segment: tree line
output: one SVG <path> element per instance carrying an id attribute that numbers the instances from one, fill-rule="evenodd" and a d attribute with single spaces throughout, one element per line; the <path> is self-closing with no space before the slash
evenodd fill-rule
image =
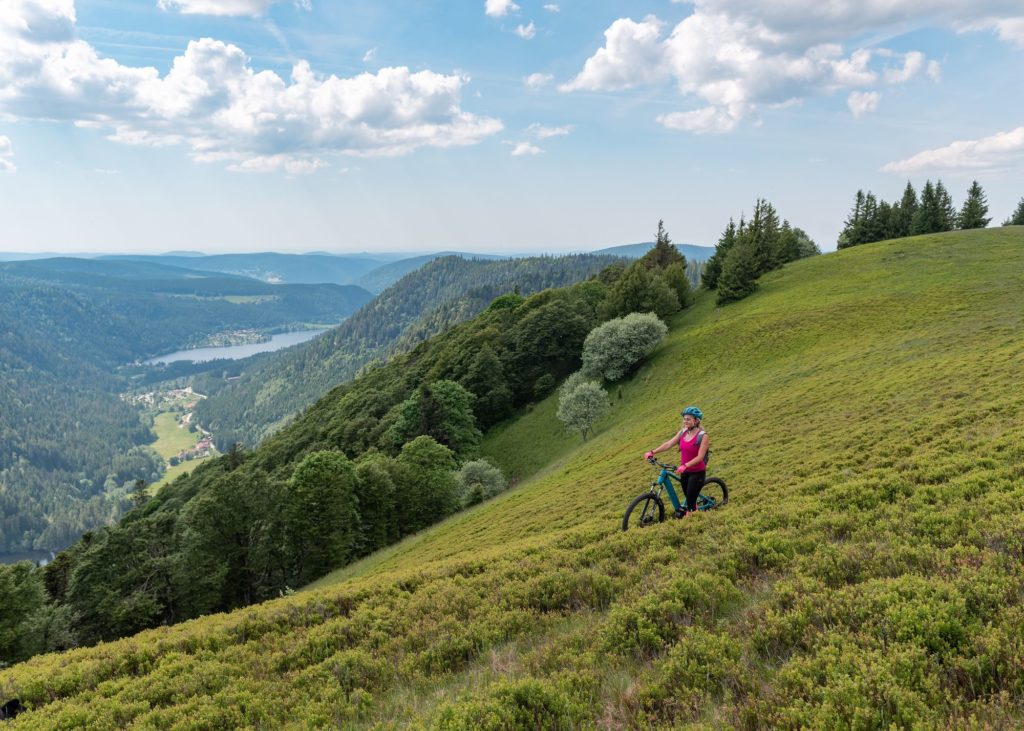
<path id="1" fill-rule="evenodd" d="M 701 280 L 702 287 L 717 291 L 717 304 L 724 304 L 742 299 L 756 291 L 758 277 L 790 262 L 822 253 L 818 247 L 802 229 L 791 226 L 788 220 L 781 219 L 773 205 L 764 199 L 757 199 L 750 219 L 742 214 L 738 223 L 731 219 L 717 242 L 714 253 L 705 265 Z"/>
<path id="2" fill-rule="evenodd" d="M 878 198 L 874 193 L 858 190 L 838 241 L 839 249 L 877 241 L 957 230 L 986 228 L 992 220 L 986 194 L 975 179 L 968 188 L 964 202 L 958 210 L 955 206 L 951 195 L 940 178 L 935 184 L 927 180 L 919 195 L 909 180 L 901 198 L 893 203 Z M 1004 221 L 1003 225 L 1024 225 L 1024 198 L 1022 198 L 1013 213 Z"/>

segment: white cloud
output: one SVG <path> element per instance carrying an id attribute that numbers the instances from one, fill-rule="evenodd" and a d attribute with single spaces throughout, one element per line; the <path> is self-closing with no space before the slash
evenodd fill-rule
<path id="1" fill-rule="evenodd" d="M 523 141 L 515 143 L 510 143 L 514 145 L 511 155 L 514 156 L 533 156 L 538 155 L 544 152 L 543 149 L 527 141 Z"/>
<path id="2" fill-rule="evenodd" d="M 0 135 L 0 173 L 11 173 L 16 172 L 16 167 L 13 161 L 14 152 L 12 143 L 8 137 Z"/>
<path id="3" fill-rule="evenodd" d="M 720 134 L 732 131 L 736 126 L 742 116 L 741 112 L 732 113 L 727 109 L 723 109 L 716 107 L 706 107 L 698 110 L 686 112 L 678 112 L 661 115 L 655 120 L 666 128 L 691 132 L 697 134 Z"/>
<path id="4" fill-rule="evenodd" d="M 863 92 L 855 91 L 850 93 L 847 99 L 847 103 L 855 118 L 859 118 L 868 113 L 876 111 L 882 95 L 878 92 Z"/>
<path id="5" fill-rule="evenodd" d="M 752 3 L 748 0 L 674 0 L 692 5 L 694 10 L 664 37 L 664 24 L 652 15 L 639 22 L 626 17 L 614 21 L 605 32 L 605 44 L 587 60 L 576 77 L 559 88 L 563 91 L 615 91 L 673 81 L 682 97 L 699 99 L 705 106 L 696 110 L 661 115 L 658 120 L 667 127 L 700 132 L 717 132 L 733 130 L 741 119 L 763 107 L 771 108 L 797 103 L 809 97 L 856 91 L 866 95 L 882 84 L 901 84 L 926 75 L 937 81 L 941 76 L 941 65 L 916 49 L 902 54 L 882 47 L 844 48 L 868 38 L 903 34 L 909 29 L 935 25 L 957 29 L 997 31 L 1005 40 L 1024 42 L 1024 27 L 1020 0 L 978 0 L 970 5 L 959 0 L 796 0 L 770 3 Z"/>
<path id="6" fill-rule="evenodd" d="M 533 123 L 527 129 L 528 133 L 540 140 L 546 139 L 554 137 L 568 135 L 573 130 L 573 125 L 567 125 L 555 127 L 550 127 L 542 125 L 538 123 Z"/>
<path id="7" fill-rule="evenodd" d="M 548 12 L 556 13 L 560 12 L 560 7 L 558 4 L 551 3 L 543 5 L 543 9 Z"/>
<path id="8" fill-rule="evenodd" d="M 217 16 L 241 16 L 258 17 L 264 15 L 268 10 L 270 6 L 280 0 L 158 0 L 158 7 L 164 10 L 176 10 L 182 14 L 197 14 Z M 301 7 L 300 0 L 296 1 L 297 6 Z"/>
<path id="9" fill-rule="evenodd" d="M 617 19 L 605 32 L 606 45 L 586 61 L 582 70 L 576 78 L 560 87 L 561 91 L 590 90 L 619 90 L 656 82 L 665 77 L 667 73 L 664 61 L 664 49 L 659 39 L 664 24 L 654 16 L 649 16 L 639 23 L 627 18 Z"/>
<path id="10" fill-rule="evenodd" d="M 225 163 L 237 170 L 281 169 L 294 174 L 318 169 L 330 155 L 401 155 L 420 148 L 475 144 L 502 129 L 501 121 L 464 112 L 459 102 L 467 77 L 396 67 L 346 78 L 316 74 L 305 60 L 295 64 L 287 81 L 271 71 L 258 71 L 239 47 L 208 38 L 190 42 L 163 77 L 157 69 L 129 67 L 99 56 L 94 48 L 74 36 L 74 7 L 69 0 L 14 0 L 21 14 L 12 14 L 8 5 L 0 13 L 0 114 L 15 118 L 58 120 L 109 132 L 112 140 L 130 145 L 186 145 L 196 161 Z"/>
<path id="11" fill-rule="evenodd" d="M 376 58 L 377 51 L 376 47 L 370 49 L 363 55 L 362 60 L 364 63 L 368 63 L 372 61 Z"/>
<path id="12" fill-rule="evenodd" d="M 485 15 L 492 17 L 501 17 L 519 10 L 519 6 L 515 4 L 512 0 L 485 0 Z"/>
<path id="13" fill-rule="evenodd" d="M 531 39 L 535 36 L 536 30 L 534 23 L 531 21 L 525 26 L 521 24 L 516 27 L 514 31 L 520 38 L 527 40 Z"/>
<path id="14" fill-rule="evenodd" d="M 1024 125 L 1008 132 L 1002 132 L 977 140 L 956 141 L 945 147 L 923 151 L 907 159 L 891 162 L 882 167 L 883 172 L 903 174 L 931 171 L 949 171 L 1016 168 L 1024 166 Z"/>
<path id="15" fill-rule="evenodd" d="M 538 72 L 529 75 L 523 79 L 525 85 L 529 88 L 535 90 L 542 88 L 551 82 L 554 77 L 552 74 Z"/>

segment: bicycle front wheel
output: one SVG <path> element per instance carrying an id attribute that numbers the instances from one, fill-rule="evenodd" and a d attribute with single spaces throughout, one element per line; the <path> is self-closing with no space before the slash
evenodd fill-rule
<path id="1" fill-rule="evenodd" d="M 715 509 L 724 505 L 728 502 L 728 490 L 725 482 L 721 478 L 715 477 L 711 477 L 705 479 L 702 489 L 697 501 L 697 510 L 708 510 Z"/>
<path id="2" fill-rule="evenodd" d="M 627 507 L 622 523 L 622 530 L 627 531 L 630 527 L 641 528 L 665 521 L 665 509 L 662 501 L 653 491 L 639 495 Z"/>

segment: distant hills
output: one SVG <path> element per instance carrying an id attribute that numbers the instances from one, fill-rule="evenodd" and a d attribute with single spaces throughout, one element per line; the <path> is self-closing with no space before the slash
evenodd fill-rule
<path id="1" fill-rule="evenodd" d="M 610 247 L 595 251 L 594 254 L 615 256 L 629 258 L 639 258 L 654 246 L 654 242 L 643 242 L 645 243 L 628 244 Z M 714 247 L 703 246 L 688 244 L 674 244 L 680 252 L 688 260 L 707 261 L 714 253 Z"/>

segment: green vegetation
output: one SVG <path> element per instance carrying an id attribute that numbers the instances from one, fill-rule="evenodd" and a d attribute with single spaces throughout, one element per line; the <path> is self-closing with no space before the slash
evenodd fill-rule
<path id="1" fill-rule="evenodd" d="M 1020 543 L 1024 525 L 1024 399 L 1017 385 L 1022 359 L 1024 229 L 1003 228 L 902 239 L 803 260 L 761 277 L 758 294 L 716 312 L 712 294 L 701 293 L 694 307 L 672 318 L 666 342 L 612 400 L 612 412 L 590 440 L 568 439 L 550 451 L 551 463 L 519 486 L 384 551 L 309 592 L 62 655 L 46 655 L 0 672 L 0 686 L 30 707 L 11 729 L 148 727 L 551 728 L 1015 728 L 1024 719 L 1024 571 Z M 652 478 L 640 455 L 677 428 L 681 402 L 700 404 L 715 445 L 715 471 L 730 482 L 731 504 L 723 510 L 627 534 L 616 528 L 627 500 Z M 540 419 L 552 420 L 554 395 L 483 441 L 481 452 L 529 450 Z M 242 460 L 226 458 L 195 472 L 205 476 L 270 458 L 262 451 Z M 306 434 L 331 410 L 327 399 L 311 410 Z M 280 439 L 262 449 L 285 449 Z"/>
<path id="2" fill-rule="evenodd" d="M 196 379 L 196 388 L 211 397 L 197 407 L 198 420 L 216 436 L 218 447 L 224 451 L 236 442 L 250 447 L 256 445 L 334 387 L 353 378 L 367 366 L 396 354 L 410 351 L 421 342 L 477 315 L 500 295 L 516 290 L 525 295 L 551 287 L 562 287 L 591 277 L 616 259 L 588 254 L 563 257 L 537 257 L 498 260 L 466 259 L 456 256 L 439 257 L 403 277 L 334 330 L 315 340 L 253 361 L 238 378 L 229 382 L 215 375 Z"/>

